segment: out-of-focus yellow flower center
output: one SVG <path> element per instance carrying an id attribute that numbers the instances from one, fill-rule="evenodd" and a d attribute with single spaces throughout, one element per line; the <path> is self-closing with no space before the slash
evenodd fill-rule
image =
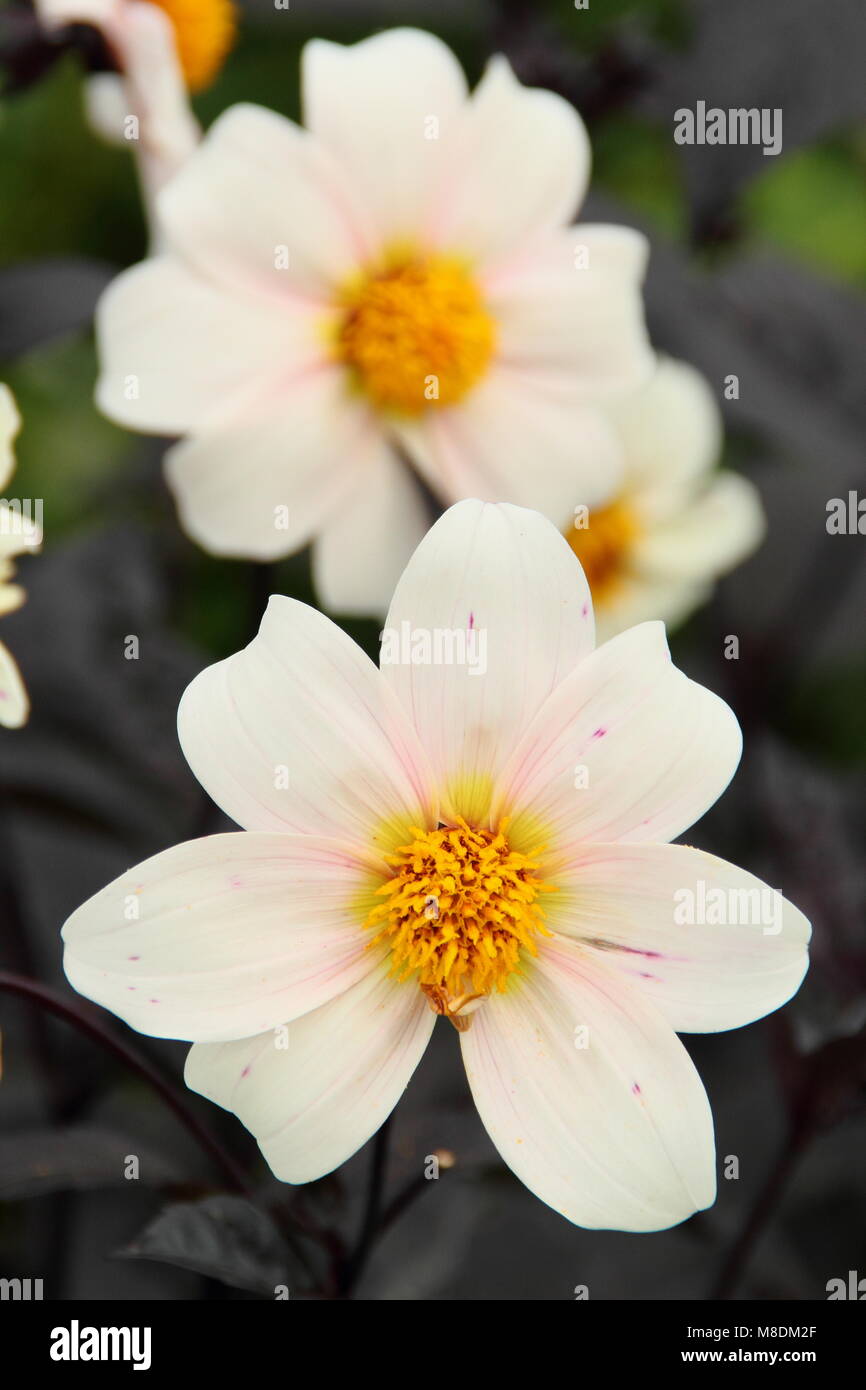
<path id="1" fill-rule="evenodd" d="M 214 81 L 235 41 L 238 21 L 236 6 L 229 0 L 150 0 L 167 14 L 173 25 L 179 60 L 188 88 L 194 92 L 202 90 Z"/>
<path id="2" fill-rule="evenodd" d="M 413 840 L 388 857 L 394 874 L 376 893 L 385 900 L 371 911 L 366 924 L 377 931 L 372 944 L 385 942 L 392 952 L 392 971 L 404 980 L 414 973 L 434 1012 L 445 1015 L 461 1031 L 468 1026 L 473 1007 L 492 991 L 504 991 L 511 974 L 520 972 L 521 953 L 537 954 L 536 936 L 548 935 L 538 894 L 554 890 L 537 876 L 539 850 L 526 854 L 511 850 L 502 824 L 497 831 L 474 829 L 461 819 L 453 826 L 427 831 L 412 828 Z"/>
<path id="3" fill-rule="evenodd" d="M 352 281 L 341 296 L 342 315 L 337 334 L 337 356 L 353 371 L 360 386 L 378 408 L 415 416 L 430 406 L 448 406 L 460 401 L 484 375 L 495 347 L 495 327 L 478 287 L 464 266 L 456 259 L 438 256 L 393 257 L 386 266 Z"/>
<path id="4" fill-rule="evenodd" d="M 618 499 L 605 506 L 591 510 L 586 526 L 573 525 L 566 535 L 566 539 L 583 567 L 594 602 L 602 603 L 611 595 L 626 569 L 629 551 L 639 529 L 632 507 L 624 499 Z"/>

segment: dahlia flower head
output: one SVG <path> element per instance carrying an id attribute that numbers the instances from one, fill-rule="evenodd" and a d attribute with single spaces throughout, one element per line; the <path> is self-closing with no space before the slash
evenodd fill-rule
<path id="1" fill-rule="evenodd" d="M 623 226 L 571 224 L 588 186 L 591 153 L 585 127 L 572 105 L 551 92 L 522 87 L 503 58 L 493 58 L 472 94 L 456 58 L 440 40 L 418 30 L 397 28 L 349 47 L 315 39 L 302 54 L 303 128 L 265 108 L 240 104 L 222 114 L 155 200 L 159 253 L 120 275 L 103 297 L 96 317 L 102 370 L 96 398 L 106 415 L 134 429 L 181 438 L 166 454 L 166 474 L 187 533 L 212 553 L 269 561 L 312 543 L 317 592 L 331 610 L 383 614 L 402 569 L 432 519 L 417 473 L 441 506 L 469 496 L 535 508 L 566 528 L 577 504 L 599 505 L 613 493 L 624 466 L 617 430 L 603 408 L 646 383 L 655 367 L 643 320 L 641 285 L 648 253 L 644 236 Z"/>
<path id="2" fill-rule="evenodd" d="M 668 1227 L 713 1202 L 716 1187 L 713 1124 L 706 1093 L 678 1032 L 713 1032 L 745 1025 L 782 1005 L 798 987 L 807 965 L 808 922 L 778 891 L 708 852 L 673 842 L 715 802 L 738 766 L 742 735 L 731 709 L 672 665 L 662 623 L 642 623 L 596 648 L 590 588 L 558 527 L 534 511 L 469 499 L 450 508 L 426 535 L 400 579 L 387 617 L 378 669 L 330 618 L 296 601 L 274 596 L 249 647 L 200 673 L 182 697 L 177 723 L 183 751 L 201 784 L 242 830 L 180 844 L 133 868 L 78 909 L 64 926 L 66 974 L 74 987 L 145 1034 L 190 1040 L 186 1084 L 242 1119 L 277 1177 L 295 1184 L 318 1178 L 348 1159 L 381 1126 L 411 1079 L 438 1019 L 455 1027 L 477 1111 L 505 1163 L 542 1200 L 577 1225 L 647 1231 Z"/>
<path id="3" fill-rule="evenodd" d="M 201 130 L 190 106 L 189 93 L 201 90 L 216 78 L 236 36 L 237 12 L 232 0 L 34 0 L 36 13 L 43 28 L 51 35 L 77 23 L 91 26 L 100 33 L 117 72 L 102 72 L 89 76 L 85 85 L 85 104 L 92 128 L 109 142 L 130 147 L 137 156 L 142 188 L 148 210 L 159 189 L 176 173 L 198 144 Z M 129 129 L 130 116 L 137 122 L 137 129 Z"/>

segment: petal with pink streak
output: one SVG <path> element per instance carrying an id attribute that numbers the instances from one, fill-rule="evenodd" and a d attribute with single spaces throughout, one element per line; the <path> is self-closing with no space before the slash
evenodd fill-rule
<path id="1" fill-rule="evenodd" d="M 166 478 L 175 496 L 184 530 L 210 553 L 261 560 L 280 558 L 304 546 L 368 478 L 373 479 L 390 450 L 373 416 L 362 402 L 348 396 L 342 372 L 336 367 L 326 367 L 280 381 L 271 375 L 257 387 L 215 409 L 198 431 L 171 449 L 165 459 Z"/>
<path id="2" fill-rule="evenodd" d="M 485 1126 L 505 1162 L 529 1189 L 568 1220 L 588 1228 L 652 1231 L 672 1226 L 711 1204 L 715 1196 L 713 1120 L 702 1083 L 687 1053 L 667 1021 L 607 965 L 560 937 L 546 943 L 526 978 L 513 978 L 506 993 L 492 996 L 473 1016 L 471 1027 L 461 1035 L 461 1047 L 473 1096 Z"/>
<path id="3" fill-rule="evenodd" d="M 229 833 L 184 843 L 157 855 L 124 874 L 75 911 L 64 926 L 64 969 L 73 988 L 109 1009 L 135 1029 L 152 1036 L 214 1041 L 250 1036 L 312 1011 L 350 988 L 376 965 L 363 923 L 383 874 L 382 863 L 360 851 L 324 838 L 273 834 Z"/>
<path id="4" fill-rule="evenodd" d="M 509 817 L 509 836 L 515 844 L 545 842 L 552 862 L 573 854 L 584 843 L 598 841 L 667 841 L 684 832 L 715 802 L 732 777 L 741 755 L 742 737 L 736 718 L 725 702 L 672 665 L 662 623 L 653 622 L 628 630 L 595 650 L 556 688 L 520 741 L 500 779 L 493 799 L 494 817 Z"/>
<path id="5" fill-rule="evenodd" d="M 714 1032 L 743 1026 L 781 1007 L 798 988 L 806 970 L 810 926 L 804 915 L 778 892 L 751 874 L 712 855 L 687 846 L 664 844 L 591 844 L 579 849 L 552 879 L 557 891 L 545 898 L 548 924 L 558 932 L 600 954 L 630 985 L 645 994 L 678 1032 Z"/>
<path id="6" fill-rule="evenodd" d="M 377 1131 L 399 1100 L 427 1046 L 436 1018 L 413 982 L 399 983 L 382 965 L 332 1002 L 290 1024 L 282 1048 L 272 1034 L 217 1045 L 195 1044 L 188 1056 L 185 1077 L 188 1086 L 236 1115 L 256 1137 L 264 1156 L 277 1178 L 294 1184 L 313 1181 L 341 1165 Z"/>
<path id="7" fill-rule="evenodd" d="M 570 220 L 577 211 L 588 182 L 590 157 L 589 140 L 580 116 L 569 102 L 549 91 L 527 88 L 519 83 L 506 59 L 500 56 L 493 58 L 472 97 L 442 135 L 443 154 L 439 184 L 430 203 L 426 238 L 436 247 L 489 264 L 507 259 L 525 243 Z"/>
<path id="8" fill-rule="evenodd" d="M 387 618 L 382 653 L 382 674 L 397 696 L 433 766 L 443 803 L 443 813 L 479 823 L 488 815 L 494 780 L 519 735 L 551 692 L 593 646 L 593 626 L 588 587 L 578 562 L 557 529 L 535 512 L 466 500 L 450 509 L 426 535 L 400 580 Z"/>
<path id="9" fill-rule="evenodd" d="M 340 166 L 342 186 L 350 191 L 353 203 L 367 214 L 365 251 L 367 259 L 404 240 L 417 240 L 436 176 L 446 155 L 444 133 L 466 99 L 466 83 L 461 68 L 448 47 L 433 35 L 412 28 L 397 28 L 348 46 L 317 39 L 305 45 L 302 57 L 302 85 L 305 122 L 317 141 Z"/>
<path id="10" fill-rule="evenodd" d="M 365 653 L 327 617 L 293 599 L 272 596 L 258 634 L 246 649 L 204 670 L 184 692 L 178 714 L 178 731 L 184 753 L 199 781 L 228 815 L 248 829 L 322 834 L 388 850 L 404 842 L 410 826 L 435 827 L 438 813 L 429 765 L 397 697 Z"/>

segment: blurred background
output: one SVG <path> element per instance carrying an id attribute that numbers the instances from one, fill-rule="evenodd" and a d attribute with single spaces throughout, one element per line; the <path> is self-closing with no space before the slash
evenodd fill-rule
<path id="1" fill-rule="evenodd" d="M 24 423 L 13 495 L 44 499 L 44 550 L 18 566 L 29 600 L 0 630 L 19 662 L 34 706 L 27 728 L 0 736 L 0 1277 L 43 1278 L 45 1298 L 192 1299 L 271 1297 L 276 1283 L 301 1296 L 378 1299 L 561 1300 L 586 1285 L 591 1299 L 825 1299 L 827 1280 L 866 1270 L 866 951 L 863 788 L 866 765 L 866 539 L 827 533 L 827 501 L 865 493 L 863 364 L 866 351 L 866 13 L 860 0 L 642 0 L 590 0 L 386 2 L 294 0 L 286 11 L 262 0 L 242 6 L 240 39 L 217 82 L 195 102 L 204 125 L 234 101 L 256 101 L 297 118 L 299 49 L 310 36 L 353 41 L 394 23 L 418 23 L 451 43 L 474 83 L 492 51 L 505 51 L 523 82 L 555 88 L 578 106 L 591 133 L 595 172 L 584 218 L 639 225 L 652 241 L 646 306 L 655 345 L 702 368 L 720 397 L 727 430 L 725 461 L 756 481 L 769 518 L 769 539 L 671 641 L 676 663 L 730 700 L 746 731 L 744 764 L 723 800 L 688 837 L 781 888 L 814 922 L 813 966 L 798 997 L 777 1015 L 735 1033 L 686 1039 L 713 1103 L 721 1175 L 716 1206 L 673 1231 L 650 1236 L 581 1231 L 543 1206 L 504 1169 L 473 1110 L 454 1033 L 442 1024 L 392 1123 L 381 1238 L 352 1262 L 374 1156 L 371 1144 L 335 1175 L 302 1190 L 274 1183 L 240 1123 L 182 1089 L 183 1046 L 141 1038 L 73 993 L 62 976 L 59 928 L 71 909 L 131 864 L 185 838 L 227 827 L 184 765 L 174 722 L 180 692 L 198 669 L 250 640 L 270 590 L 311 598 L 307 555 L 268 568 L 207 557 L 182 536 L 160 475 L 161 443 L 125 433 L 95 412 L 92 309 L 104 285 L 145 252 L 146 234 L 130 157 L 94 138 L 82 117 L 82 53 L 29 49 L 32 25 L 26 5 L 0 5 L 0 376 L 15 392 Z M 753 146 L 677 147 L 673 112 L 701 100 L 709 106 L 783 108 L 783 152 L 769 159 Z M 348 629 L 375 655 L 376 624 L 353 622 Z M 426 1156 L 443 1151 L 439 1181 L 423 1179 Z M 739 400 L 722 400 L 724 377 L 739 376 Z M 740 637 L 739 661 L 723 657 L 729 634 Z M 139 660 L 124 659 L 128 636 L 139 637 Z"/>

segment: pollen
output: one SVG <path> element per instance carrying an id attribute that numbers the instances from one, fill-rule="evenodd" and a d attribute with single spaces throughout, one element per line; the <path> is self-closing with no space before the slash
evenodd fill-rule
<path id="1" fill-rule="evenodd" d="M 495 326 L 479 289 L 465 266 L 453 257 L 393 257 L 385 267 L 355 279 L 341 296 L 342 315 L 337 332 L 337 356 L 355 376 L 358 386 L 379 409 L 414 416 L 431 407 L 452 405 L 460 401 L 484 376 L 495 348 Z"/>
<path id="2" fill-rule="evenodd" d="M 447 1017 L 461 1031 L 468 1027 L 472 1012 L 494 991 L 503 992 L 527 956 L 537 955 L 537 937 L 550 935 L 538 897 L 554 889 L 539 878 L 539 850 L 524 854 L 510 849 L 504 823 L 495 831 L 472 828 L 462 819 L 454 825 L 428 831 L 412 828 L 412 840 L 388 857 L 394 873 L 376 892 L 384 900 L 372 909 L 366 925 L 376 932 L 370 944 L 385 943 L 391 948 L 391 971 L 403 981 L 414 975 L 432 1010 Z"/>
<path id="3" fill-rule="evenodd" d="M 232 0 L 153 0 L 168 15 L 174 29 L 179 60 L 189 91 L 197 92 L 209 86 L 217 77 L 236 38 L 238 22 L 237 9 Z"/>
<path id="4" fill-rule="evenodd" d="M 606 506 L 591 510 L 586 527 L 574 526 L 565 534 L 568 543 L 582 565 L 594 601 L 602 603 L 611 596 L 628 568 L 628 555 L 639 529 L 631 506 L 622 499 L 617 499 Z"/>

